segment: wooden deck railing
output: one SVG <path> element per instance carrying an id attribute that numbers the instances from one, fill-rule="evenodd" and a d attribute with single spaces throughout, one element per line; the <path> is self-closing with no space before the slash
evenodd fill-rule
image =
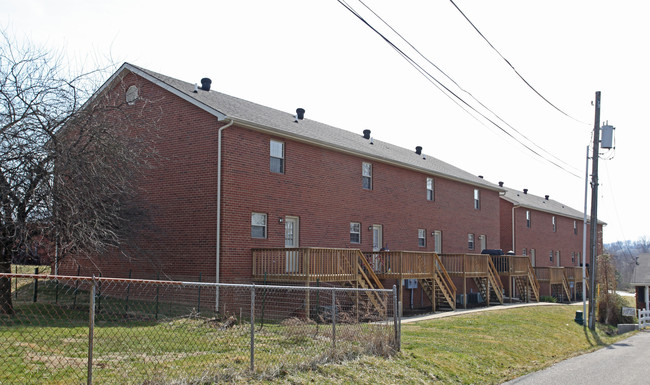
<path id="1" fill-rule="evenodd" d="M 488 276 L 489 267 L 488 263 L 490 256 L 481 254 L 439 254 L 440 258 L 447 272 L 451 276 L 478 277 L 484 277 Z"/>
<path id="2" fill-rule="evenodd" d="M 437 254 L 430 252 L 392 251 L 382 251 L 380 252 L 364 252 L 363 254 L 377 276 L 381 279 L 417 279 L 434 278 Z"/>
<path id="3" fill-rule="evenodd" d="M 252 249 L 253 263 L 253 279 L 286 282 L 314 282 L 318 280 L 325 282 L 355 281 L 359 267 L 358 262 L 359 251 L 355 249 L 313 248 L 265 248 L 263 249 Z"/>
<path id="4" fill-rule="evenodd" d="M 492 261 L 495 266 L 497 271 L 501 274 L 524 276 L 528 274 L 528 267 L 530 263 L 530 259 L 526 256 L 506 255 L 500 256 L 491 256 Z"/>

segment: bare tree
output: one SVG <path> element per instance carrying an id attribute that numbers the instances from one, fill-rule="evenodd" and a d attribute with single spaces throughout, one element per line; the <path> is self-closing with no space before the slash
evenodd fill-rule
<path id="1" fill-rule="evenodd" d="M 147 164 L 148 146 L 137 132 L 146 131 L 151 122 L 144 122 L 132 109 L 127 112 L 126 101 L 103 93 L 93 94 L 97 87 L 95 80 L 102 71 L 97 70 L 72 77 L 67 73 L 60 57 L 30 44 L 18 45 L 3 31 L 0 40 L 0 273 L 10 272 L 12 255 L 42 240 L 62 255 L 69 253 L 99 253 L 112 246 L 119 246 L 132 229 L 130 225 L 144 214 L 134 200 L 138 193 L 132 183 L 136 174 Z M 10 280 L 0 277 L 0 313 L 13 314 Z"/>

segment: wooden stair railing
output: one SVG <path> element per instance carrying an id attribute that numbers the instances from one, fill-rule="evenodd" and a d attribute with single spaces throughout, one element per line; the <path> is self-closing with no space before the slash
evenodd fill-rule
<path id="1" fill-rule="evenodd" d="M 568 296 L 566 297 L 568 302 L 571 302 L 571 297 L 568 280 L 566 275 L 565 272 L 563 272 L 562 277 L 562 286 L 564 293 Z"/>
<path id="2" fill-rule="evenodd" d="M 501 282 L 500 275 L 492 261 L 491 258 L 488 258 L 488 279 L 490 283 L 490 287 L 492 291 L 496 294 L 498 301 L 502 304 L 504 303 L 503 298 L 503 286 Z M 489 302 L 489 296 L 488 299 Z"/>
<path id="3" fill-rule="evenodd" d="M 444 267 L 438 255 L 433 253 L 433 265 L 434 273 L 432 278 L 419 279 L 420 284 L 434 307 L 442 303 L 454 310 L 456 309 L 456 288 Z"/>
<path id="4" fill-rule="evenodd" d="M 532 265 L 529 260 L 528 272 L 527 277 L 528 275 L 528 279 L 532 293 L 536 301 L 539 302 L 540 300 L 540 285 L 538 281 L 536 276 L 535 271 Z"/>
<path id="5" fill-rule="evenodd" d="M 374 272 L 371 265 L 360 251 L 357 251 L 358 268 L 357 277 L 357 282 L 362 288 L 371 289 L 385 289 Z M 385 314 L 388 306 L 378 293 L 374 292 L 369 292 L 368 298 L 369 298 L 373 305 L 381 314 Z"/>

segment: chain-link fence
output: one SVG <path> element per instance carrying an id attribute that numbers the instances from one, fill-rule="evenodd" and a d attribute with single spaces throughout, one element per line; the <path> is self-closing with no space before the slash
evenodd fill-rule
<path id="1" fill-rule="evenodd" d="M 12 293 L 0 293 L 0 384 L 183 384 L 271 378 L 276 375 L 326 362 L 367 354 L 388 355 L 399 349 L 399 321 L 395 290 L 372 290 L 339 288 L 217 284 L 211 283 L 13 274 L 0 274 L 0 280 L 10 280 Z"/>

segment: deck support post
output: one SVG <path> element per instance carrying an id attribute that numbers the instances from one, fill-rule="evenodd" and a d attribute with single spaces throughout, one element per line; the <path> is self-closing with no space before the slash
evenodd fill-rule
<path id="1" fill-rule="evenodd" d="M 310 268 L 309 264 L 310 254 L 309 256 L 310 251 L 306 250 L 304 254 L 303 254 L 305 270 L 306 282 L 306 286 L 310 288 L 310 273 L 309 275 Z M 305 311 L 306 315 L 306 319 L 309 320 L 310 318 L 310 291 L 308 288 L 306 291 L 306 297 L 305 304 L 306 308 Z"/>
<path id="2" fill-rule="evenodd" d="M 513 280 L 516 278 L 509 276 L 508 282 L 509 284 L 509 289 L 510 303 L 514 302 L 513 301 Z"/>
<path id="3" fill-rule="evenodd" d="M 489 274 L 488 272 L 488 277 L 486 277 L 486 295 L 487 299 L 486 302 L 488 308 L 490 305 L 490 296 L 491 298 L 490 291 L 490 283 Z"/>

